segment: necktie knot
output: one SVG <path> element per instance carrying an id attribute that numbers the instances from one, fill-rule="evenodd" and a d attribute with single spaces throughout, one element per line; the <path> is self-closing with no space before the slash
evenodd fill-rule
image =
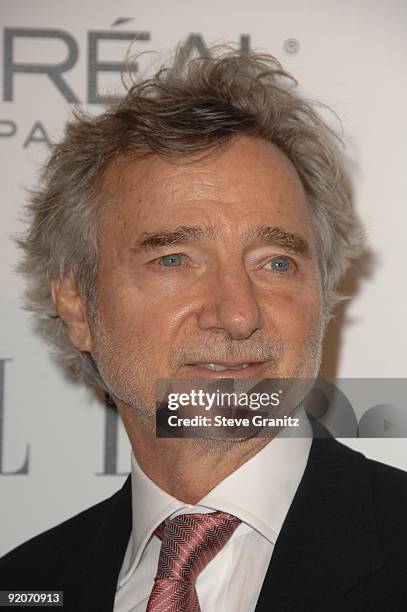
<path id="1" fill-rule="evenodd" d="M 155 532 L 162 541 L 154 587 L 149 600 L 147 608 L 147 612 L 199 612 L 200 608 L 194 584 L 198 576 L 206 566 L 225 545 L 240 523 L 239 519 L 229 514 L 219 511 L 210 513 L 182 514 L 172 519 L 167 519 Z"/>
<path id="2" fill-rule="evenodd" d="M 157 579 L 165 578 L 193 582 L 206 566 L 224 546 L 229 539 L 241 521 L 235 517 L 223 512 L 204 513 L 178 515 L 173 519 L 168 519 L 164 522 L 162 532 L 162 544 L 157 574 Z"/>

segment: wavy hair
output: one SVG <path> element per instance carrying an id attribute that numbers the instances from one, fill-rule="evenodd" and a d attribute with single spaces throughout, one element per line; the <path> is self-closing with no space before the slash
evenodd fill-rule
<path id="1" fill-rule="evenodd" d="M 93 316 L 97 302 L 95 282 L 97 272 L 99 234 L 104 210 L 113 196 L 101 189 L 103 177 L 111 164 L 122 156 L 131 155 L 135 157 L 155 154 L 167 158 L 182 157 L 199 152 L 206 153 L 229 142 L 236 135 L 245 134 L 272 142 L 291 160 L 303 184 L 312 216 L 317 245 L 322 283 L 324 312 L 323 319 L 326 323 L 339 296 L 336 289 L 351 260 L 361 253 L 364 233 L 352 205 L 348 184 L 341 163 L 341 140 L 321 117 L 320 106 L 299 95 L 296 81 L 273 56 L 223 47 L 213 48 L 193 59 L 187 60 L 182 46 L 171 60 L 150 77 L 137 80 L 134 75 L 124 97 L 97 116 L 90 116 L 76 109 L 66 127 L 62 141 L 52 147 L 51 154 L 40 176 L 39 187 L 32 195 L 27 207 L 29 226 L 27 232 L 16 240 L 25 253 L 17 269 L 27 278 L 26 307 L 37 315 L 42 334 L 73 374 L 90 384 L 104 387 L 91 356 L 74 347 L 65 333 L 65 325 L 56 312 L 51 293 L 51 282 L 72 273 L 78 290 L 86 300 L 89 316 Z"/>

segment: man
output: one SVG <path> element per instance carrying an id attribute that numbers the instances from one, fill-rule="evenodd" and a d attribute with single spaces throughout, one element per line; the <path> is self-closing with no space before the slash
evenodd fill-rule
<path id="1" fill-rule="evenodd" d="M 56 146 L 44 172 L 42 189 L 32 197 L 30 231 L 21 243 L 26 255 L 20 269 L 30 278 L 28 297 L 32 308 L 43 318 L 43 334 L 57 347 L 65 364 L 81 379 L 105 391 L 121 415 L 132 446 L 132 473 L 119 493 L 9 553 L 0 563 L 1 589 L 62 590 L 66 610 L 162 611 L 369 610 L 403 610 L 406 604 L 407 536 L 402 517 L 407 507 L 407 480 L 404 472 L 373 462 L 330 438 L 310 437 L 311 425 L 303 418 L 301 436 L 243 437 L 233 440 L 227 437 L 157 438 L 155 382 L 159 379 L 308 379 L 318 374 L 324 330 L 338 298 L 336 288 L 350 261 L 361 251 L 361 229 L 353 212 L 333 133 L 294 89 L 292 80 L 273 57 L 217 49 L 185 64 L 180 52 L 173 63 L 148 80 L 133 85 L 121 103 L 95 119 L 78 115 L 68 126 L 64 140 Z M 290 414 L 303 410 L 293 403 Z"/>

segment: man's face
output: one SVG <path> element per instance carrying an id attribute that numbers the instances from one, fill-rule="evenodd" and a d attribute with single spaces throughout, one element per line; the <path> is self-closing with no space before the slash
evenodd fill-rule
<path id="1" fill-rule="evenodd" d="M 190 159 L 167 161 L 155 156 L 139 161 L 123 161 L 111 170 L 107 179 L 116 192 L 116 203 L 107 210 L 102 229 L 100 257 L 97 280 L 97 322 L 92 331 L 92 354 L 102 377 L 113 396 L 128 405 L 155 412 L 155 379 L 164 378 L 244 377 L 253 378 L 313 377 L 318 367 L 321 343 L 321 287 L 311 219 L 300 180 L 292 164 L 275 146 L 259 139 L 239 136 L 225 149 L 204 160 Z"/>

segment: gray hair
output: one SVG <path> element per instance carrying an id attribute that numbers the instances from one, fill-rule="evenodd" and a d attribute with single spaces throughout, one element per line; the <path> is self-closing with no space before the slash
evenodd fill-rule
<path id="1" fill-rule="evenodd" d="M 94 117 L 75 109 L 73 119 L 67 123 L 63 140 L 52 147 L 51 155 L 41 175 L 39 189 L 33 193 L 27 208 L 30 224 L 26 234 L 16 239 L 25 254 L 18 268 L 27 278 L 26 307 L 38 316 L 41 333 L 56 350 L 59 357 L 74 375 L 91 384 L 104 387 L 91 356 L 75 348 L 66 335 L 64 322 L 58 318 L 51 294 L 51 282 L 71 274 L 81 295 L 86 299 L 89 316 L 93 317 L 96 300 L 95 284 L 98 262 L 98 238 L 104 209 L 112 196 L 100 189 L 104 175 L 114 161 L 125 155 L 142 156 L 155 154 L 166 158 L 179 157 L 198 152 L 206 153 L 229 142 L 236 135 L 243 134 L 261 138 L 273 143 L 291 160 L 301 179 L 312 215 L 318 251 L 323 293 L 323 321 L 328 321 L 334 305 L 340 298 L 336 290 L 339 281 L 349 266 L 351 259 L 360 254 L 363 242 L 363 232 L 352 206 L 348 185 L 341 163 L 341 140 L 321 117 L 316 104 L 302 98 L 296 90 L 297 82 L 272 55 L 216 47 L 187 62 L 181 47 L 170 63 L 161 67 L 153 77 L 131 82 L 124 98 L 108 107 L 103 114 Z"/>

